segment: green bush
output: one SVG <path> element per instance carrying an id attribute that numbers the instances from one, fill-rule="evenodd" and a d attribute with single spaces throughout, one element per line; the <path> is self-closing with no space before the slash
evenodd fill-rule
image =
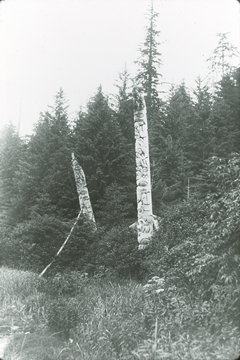
<path id="1" fill-rule="evenodd" d="M 105 233 L 104 229 L 100 231 L 100 236 L 98 249 L 97 260 L 98 265 L 102 265 L 103 266 L 110 271 L 111 276 L 114 276 L 119 279 L 124 278 L 140 279 L 142 275 L 141 270 L 141 263 L 142 253 L 138 251 L 138 246 L 137 237 L 135 233 L 127 227 L 117 226 Z"/>
<path id="2" fill-rule="evenodd" d="M 69 229 L 69 224 L 66 224 L 54 217 L 45 215 L 41 216 L 37 214 L 32 214 L 32 218 L 23 222 L 18 224 L 15 228 L 10 231 L 8 237 L 3 240 L 1 244 L 2 247 L 6 247 L 7 255 L 6 253 L 5 263 L 9 266 L 14 266 L 25 270 L 30 269 L 39 273 L 52 259 L 65 239 Z"/>
<path id="3" fill-rule="evenodd" d="M 207 195 L 204 201 L 205 208 L 208 208 L 209 216 L 207 220 L 199 231 L 198 239 L 201 246 L 198 252 L 192 262 L 192 269 L 189 274 L 194 280 L 201 277 L 201 282 L 205 282 L 209 286 L 216 284 L 226 284 L 233 283 L 238 284 L 240 277 L 240 257 L 239 253 L 240 243 L 240 158 L 239 154 L 232 154 L 229 160 L 213 157 L 209 164 L 210 170 L 208 176 L 212 181 L 217 189 L 214 192 Z"/>
<path id="4" fill-rule="evenodd" d="M 197 296 L 208 298 L 211 294 L 211 287 L 214 285 L 239 283 L 240 269 L 239 243 L 240 235 L 239 220 L 240 188 L 239 184 L 240 172 L 240 160 L 238 154 L 233 154 L 229 160 L 213 157 L 208 164 L 207 170 L 202 174 L 206 177 L 202 181 L 212 185 L 214 191 L 210 193 L 203 199 L 190 199 L 186 202 L 171 207 L 161 214 L 160 230 L 154 235 L 151 245 L 145 252 L 142 265 L 148 272 L 150 276 L 156 275 L 165 277 L 171 285 L 175 285 L 182 288 L 186 287 Z"/>
<path id="5" fill-rule="evenodd" d="M 92 244 L 94 244 L 96 235 L 88 225 L 81 218 L 73 231 L 66 245 L 58 257 L 55 256 L 65 240 L 69 233 L 74 221 L 64 222 L 53 216 L 43 215 L 43 216 L 33 213 L 31 219 L 19 224 L 7 233 L 5 232 L 3 238 L 0 243 L 0 249 L 3 253 L 2 260 L 5 266 L 19 268 L 25 270 L 31 270 L 40 273 L 55 257 L 55 260 L 47 272 L 46 276 L 61 272 L 67 269 L 72 270 L 83 270 L 91 257 L 92 251 Z"/>
<path id="6" fill-rule="evenodd" d="M 159 229 L 153 236 L 151 244 L 144 252 L 141 265 L 143 270 L 148 277 L 157 276 L 165 278 L 169 285 L 181 288 L 188 288 L 188 291 L 198 290 L 199 282 L 193 282 L 191 277 L 186 275 L 192 270 L 192 263 L 195 256 L 200 251 L 201 245 L 198 240 L 198 230 L 206 220 L 207 212 L 203 204 L 193 199 L 188 202 L 184 202 L 168 209 L 162 214 Z"/>

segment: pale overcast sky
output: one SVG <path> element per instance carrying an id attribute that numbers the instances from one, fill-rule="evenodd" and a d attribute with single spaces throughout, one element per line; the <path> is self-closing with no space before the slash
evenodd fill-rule
<path id="1" fill-rule="evenodd" d="M 99 85 L 102 85 L 104 93 L 108 94 L 116 92 L 114 84 L 126 64 L 128 70 L 133 76 L 136 69 L 134 63 L 139 54 L 138 49 L 145 37 L 146 15 L 150 2 L 146 0 L 6 0 L 0 2 L 0 126 L 10 121 L 17 126 L 20 118 L 20 135 L 31 133 L 33 124 L 38 121 L 39 113 L 47 110 L 47 105 L 53 105 L 56 92 L 62 87 L 65 94 L 69 101 L 69 114 L 71 119 L 81 105 L 85 106 L 86 102 L 96 91 Z M 206 61 L 217 44 L 217 33 L 229 33 L 229 39 L 233 45 L 239 49 L 240 29 L 240 6 L 237 0 L 154 0 L 154 6 L 159 15 L 158 19 L 159 41 L 164 43 L 159 47 L 163 64 L 160 71 L 163 75 L 162 82 L 180 84 L 184 79 L 187 86 L 193 87 L 197 76 L 205 77 L 207 73 Z"/>

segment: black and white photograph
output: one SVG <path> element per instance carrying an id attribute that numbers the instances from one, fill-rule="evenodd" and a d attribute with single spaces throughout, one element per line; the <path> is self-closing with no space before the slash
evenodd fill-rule
<path id="1" fill-rule="evenodd" d="M 240 360 L 240 0 L 0 0 L 0 360 Z"/>

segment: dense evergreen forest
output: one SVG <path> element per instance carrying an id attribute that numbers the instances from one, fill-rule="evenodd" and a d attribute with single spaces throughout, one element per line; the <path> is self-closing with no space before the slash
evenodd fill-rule
<path id="1" fill-rule="evenodd" d="M 184 83 L 172 87 L 164 101 L 161 97 L 161 58 L 156 21 L 158 15 L 150 8 L 145 40 L 140 50 L 137 75 L 133 80 L 127 70 L 121 73 L 117 82 L 118 94 L 110 99 L 100 86 L 89 102 L 85 110 L 80 110 L 75 119 L 69 119 L 67 102 L 62 89 L 57 92 L 54 105 L 41 114 L 30 138 L 21 138 L 11 124 L 5 128 L 1 138 L 0 183 L 1 188 L 0 201 L 1 243 L 0 264 L 40 272 L 51 260 L 66 237 L 79 211 L 78 198 L 71 163 L 72 151 L 85 172 L 91 200 L 98 227 L 97 233 L 81 218 L 61 256 L 54 263 L 51 271 L 76 270 L 83 271 L 93 275 L 101 271 L 119 277 L 129 277 L 143 279 L 151 275 L 169 276 L 176 281 L 199 283 L 204 279 L 208 290 L 212 283 L 237 282 L 239 269 L 239 197 L 240 105 L 240 69 L 232 67 L 228 62 L 229 53 L 234 54 L 234 48 L 229 44 L 226 34 L 219 34 L 219 44 L 214 53 L 214 71 L 221 73 L 221 79 L 210 88 L 198 77 L 194 91 L 187 89 Z M 161 218 L 160 228 L 153 238 L 152 245 L 145 251 L 139 253 L 135 234 L 128 227 L 137 219 L 136 204 L 134 125 L 133 117 L 136 92 L 145 92 L 149 127 L 151 172 L 154 213 Z"/>

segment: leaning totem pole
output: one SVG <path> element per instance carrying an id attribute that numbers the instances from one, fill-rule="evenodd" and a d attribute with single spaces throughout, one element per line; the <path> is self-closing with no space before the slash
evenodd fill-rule
<path id="1" fill-rule="evenodd" d="M 140 96 L 136 103 L 136 106 L 134 114 L 135 138 L 136 167 L 137 202 L 138 222 L 130 227 L 137 227 L 138 237 L 139 249 L 145 249 L 149 244 L 154 230 L 158 228 L 158 217 L 152 214 L 152 204 L 151 181 L 150 171 L 149 148 L 148 134 L 147 117 L 145 100 L 143 96 Z"/>
<path id="2" fill-rule="evenodd" d="M 39 276 L 42 277 L 50 266 L 51 266 L 56 259 L 60 254 L 70 238 L 71 235 L 82 213 L 83 214 L 84 214 L 86 218 L 90 221 L 93 226 L 93 230 L 97 230 L 96 224 L 91 204 L 90 199 L 88 192 L 87 185 L 85 177 L 83 170 L 75 158 L 74 153 L 72 153 L 72 164 L 76 185 L 77 191 L 79 196 L 79 200 L 80 210 L 78 216 L 73 225 L 67 237 L 60 248 L 56 254 L 52 259 L 52 260 L 44 269 Z"/>
<path id="3" fill-rule="evenodd" d="M 93 227 L 95 230 L 97 229 L 95 219 L 93 212 L 89 195 L 85 176 L 84 172 L 82 168 L 78 163 L 74 155 L 74 153 L 72 153 L 72 166 L 73 168 L 76 185 L 77 191 L 79 198 L 79 200 L 80 210 L 87 220 L 88 220 L 92 223 Z"/>

